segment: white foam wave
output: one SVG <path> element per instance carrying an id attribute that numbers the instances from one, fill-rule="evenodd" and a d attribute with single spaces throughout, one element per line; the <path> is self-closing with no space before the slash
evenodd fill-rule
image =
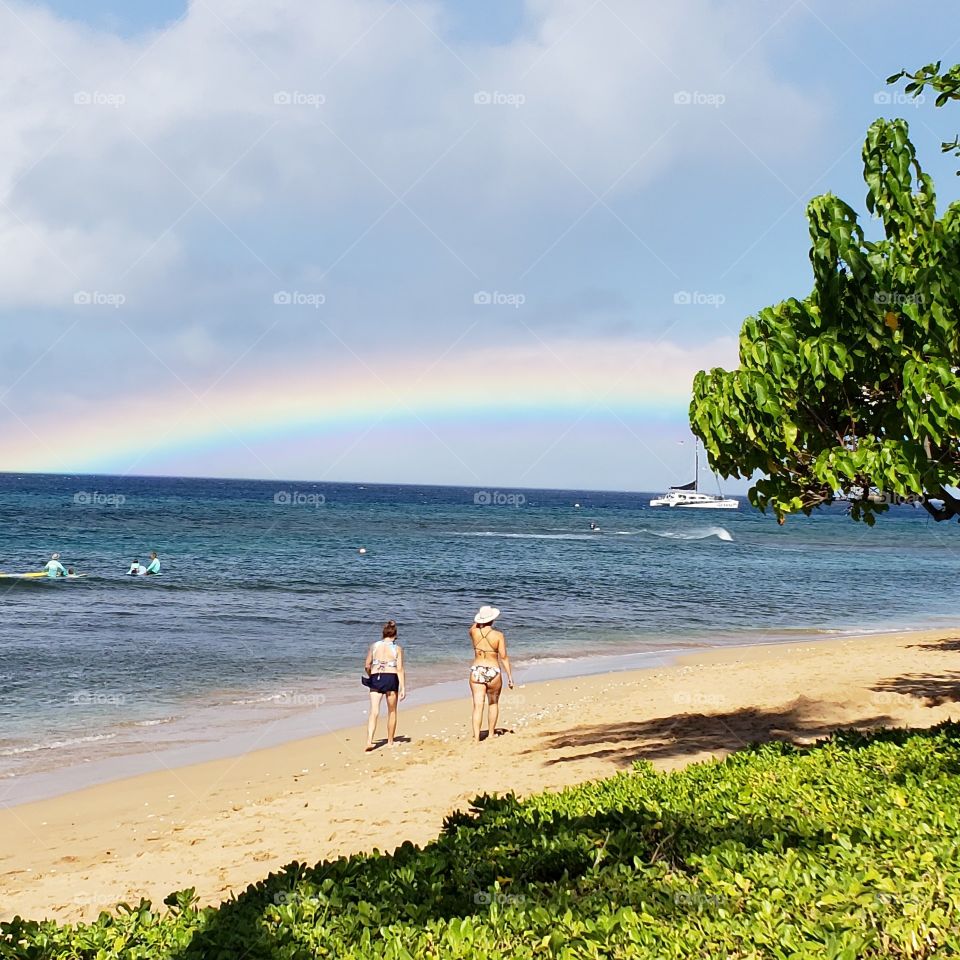
<path id="1" fill-rule="evenodd" d="M 275 702 L 289 699 L 291 695 L 291 691 L 281 691 L 276 693 L 266 694 L 256 697 L 242 699 L 238 699 L 230 701 L 231 705 L 248 705 Z"/>
<path id="2" fill-rule="evenodd" d="M 57 749 L 87 743 L 113 739 L 117 734 L 103 734 L 38 743 L 20 747 L 11 748 L 0 752 L 0 756 L 14 756 L 37 752 L 42 750 Z"/>
<path id="3" fill-rule="evenodd" d="M 134 725 L 138 727 L 150 727 L 165 724 L 173 721 L 175 718 L 171 716 L 165 718 L 137 721 Z"/>
<path id="4" fill-rule="evenodd" d="M 722 541 L 733 542 L 733 537 L 725 528 L 717 526 L 711 526 L 681 531 L 656 531 L 648 529 L 644 531 L 658 537 L 679 540 L 701 540 L 716 537 Z"/>

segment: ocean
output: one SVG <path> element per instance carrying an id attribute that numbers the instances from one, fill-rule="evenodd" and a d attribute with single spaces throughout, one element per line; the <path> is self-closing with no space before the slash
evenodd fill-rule
<path id="1" fill-rule="evenodd" d="M 841 504 L 780 526 L 743 503 L 741 511 L 675 511 L 645 506 L 652 494 L 100 476 L 20 476 L 0 474 L 1 570 L 13 573 L 39 569 L 53 551 L 85 578 L 61 582 L 0 580 L 0 805 L 166 762 L 221 755 L 362 720 L 366 694 L 359 681 L 366 650 L 387 618 L 398 621 L 411 693 L 461 691 L 471 652 L 466 632 L 477 606 L 498 605 L 518 680 L 661 662 L 676 652 L 718 644 L 744 644 L 956 623 L 957 602 L 949 588 L 957 570 L 960 532 L 911 507 L 895 508 L 872 529 L 849 521 Z M 150 550 L 158 551 L 164 568 L 157 579 L 125 577 L 132 558 L 145 562 Z"/>

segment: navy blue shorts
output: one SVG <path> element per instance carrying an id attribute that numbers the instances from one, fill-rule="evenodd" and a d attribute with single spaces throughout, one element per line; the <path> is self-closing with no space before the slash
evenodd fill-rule
<path id="1" fill-rule="evenodd" d="M 370 676 L 370 681 L 369 686 L 372 692 L 385 693 L 397 693 L 399 690 L 399 676 L 395 673 L 375 673 Z"/>

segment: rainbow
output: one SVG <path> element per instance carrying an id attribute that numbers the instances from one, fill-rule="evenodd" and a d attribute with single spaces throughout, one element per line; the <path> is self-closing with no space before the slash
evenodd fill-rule
<path id="1" fill-rule="evenodd" d="M 616 415 L 683 422 L 689 402 L 691 379 L 698 368 L 735 362 L 735 343 L 720 339 L 693 351 L 668 343 L 632 341 L 559 341 L 536 343 L 530 347 L 488 348 L 432 356 L 425 352 L 348 358 L 347 362 L 326 357 L 270 370 L 234 368 L 218 381 L 203 387 L 182 383 L 133 401 L 113 402 L 109 408 L 73 405 L 64 413 L 9 422 L 3 439 L 6 471 L 51 472 L 136 472 L 135 463 L 162 455 L 184 456 L 218 447 L 363 429 L 371 425 L 438 424 L 453 421 L 515 421 Z"/>

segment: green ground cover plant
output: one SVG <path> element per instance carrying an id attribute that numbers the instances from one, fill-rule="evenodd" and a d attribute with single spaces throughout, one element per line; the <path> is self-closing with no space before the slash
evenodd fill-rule
<path id="1" fill-rule="evenodd" d="M 931 730 L 840 734 L 807 750 L 774 742 L 665 775 L 643 763 L 613 778 L 527 798 L 480 796 L 469 811 L 451 815 L 438 838 L 422 848 L 407 843 L 391 854 L 374 853 L 311 865 L 291 864 L 218 907 L 198 908 L 189 889 L 169 897 L 162 911 L 145 902 L 104 914 L 91 924 L 67 925 L 18 919 L 0 925 L 0 958 L 74 958 L 89 960 L 300 960 L 304 958 L 591 958 L 919 958 L 956 956 L 960 942 L 960 725 L 950 723 Z"/>

